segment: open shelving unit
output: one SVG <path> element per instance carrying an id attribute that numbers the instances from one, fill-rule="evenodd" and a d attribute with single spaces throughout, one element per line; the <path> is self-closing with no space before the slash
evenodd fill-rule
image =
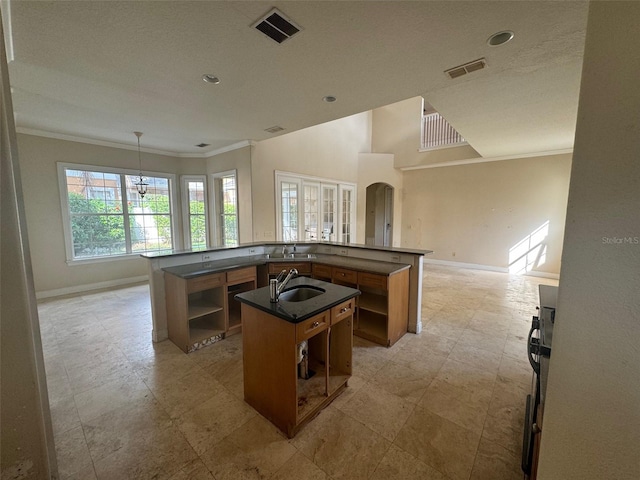
<path id="1" fill-rule="evenodd" d="M 313 264 L 313 278 L 329 281 L 333 283 L 359 289 L 361 294 L 356 301 L 356 311 L 353 331 L 355 335 L 385 346 L 391 346 L 406 333 L 408 326 L 408 320 L 409 272 L 407 268 L 388 275 L 354 270 L 346 268 L 319 264 Z"/>
<path id="2" fill-rule="evenodd" d="M 230 334 L 240 332 L 241 326 L 240 304 L 233 298 L 235 294 L 256 288 L 256 267 L 246 267 L 224 272 L 213 273 L 190 278 L 185 278 L 167 273 L 165 275 L 165 292 L 167 312 L 167 322 L 169 338 L 187 354 L 221 339 Z"/>

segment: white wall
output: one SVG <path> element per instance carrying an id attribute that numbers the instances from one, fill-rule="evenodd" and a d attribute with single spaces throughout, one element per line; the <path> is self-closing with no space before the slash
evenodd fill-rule
<path id="1" fill-rule="evenodd" d="M 590 6 L 571 180 L 564 247 L 545 413 L 542 429 L 542 446 L 538 479 L 543 480 L 599 479 L 636 480 L 640 477 L 640 263 L 640 89 L 637 82 L 640 77 L 640 2 L 591 2 Z M 613 238 L 630 240 L 617 243 Z"/>
<path id="2" fill-rule="evenodd" d="M 571 159 L 570 155 L 553 156 L 424 169 L 405 172 L 402 241 L 402 247 L 434 250 L 433 259 L 482 265 L 506 269 L 520 265 L 515 260 L 520 257 L 521 242 L 530 239 L 536 244 L 537 235 L 530 235 L 548 221 L 548 235 L 545 240 L 547 247 L 545 262 L 533 268 L 534 271 L 556 274 L 560 273 L 560 264 Z"/>
<path id="3" fill-rule="evenodd" d="M 469 145 L 419 152 L 421 144 L 421 121 L 423 101 L 421 97 L 414 97 L 409 99 L 375 109 L 372 113 L 372 151 L 378 153 L 394 153 L 394 167 L 399 168 L 423 166 L 479 158 L 481 156 Z"/>
<path id="4" fill-rule="evenodd" d="M 371 139 L 371 112 L 365 112 L 260 142 L 255 145 L 252 156 L 252 176 L 254 241 L 276 240 L 275 195 L 275 171 L 277 170 L 354 183 L 359 182 L 358 177 L 359 167 L 358 154 L 370 151 Z M 360 212 L 360 203 L 366 200 L 358 194 L 358 208 Z M 357 243 L 365 243 L 358 230 Z"/>
<path id="5" fill-rule="evenodd" d="M 239 234 L 239 243 L 247 243 L 253 241 L 253 218 L 251 170 L 252 146 L 245 147 L 216 155 L 207 159 L 207 174 L 224 172 L 232 170 L 236 170 L 237 174 Z"/>

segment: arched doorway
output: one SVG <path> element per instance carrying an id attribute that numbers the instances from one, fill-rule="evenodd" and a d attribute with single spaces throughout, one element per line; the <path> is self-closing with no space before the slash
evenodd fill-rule
<path id="1" fill-rule="evenodd" d="M 393 218 L 393 199 L 394 189 L 391 185 L 384 183 L 375 183 L 370 185 L 366 189 L 366 204 L 365 243 L 369 245 L 384 246 L 388 247 L 392 246 Z"/>

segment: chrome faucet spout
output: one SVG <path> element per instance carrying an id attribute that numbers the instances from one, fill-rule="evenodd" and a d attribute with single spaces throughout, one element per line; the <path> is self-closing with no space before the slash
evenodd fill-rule
<path id="1" fill-rule="evenodd" d="M 280 281 L 281 275 L 287 271 L 283 270 L 278 277 L 278 278 L 270 280 L 270 302 L 274 303 L 278 302 L 280 294 L 290 280 L 294 277 L 298 275 L 298 269 L 292 268 L 288 273 L 284 280 Z"/>

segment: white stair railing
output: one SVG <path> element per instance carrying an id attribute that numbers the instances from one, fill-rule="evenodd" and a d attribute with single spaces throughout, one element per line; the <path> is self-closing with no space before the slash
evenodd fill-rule
<path id="1" fill-rule="evenodd" d="M 467 143 L 463 137 L 448 123 L 446 119 L 436 112 L 434 113 L 423 115 L 422 120 L 422 149 L 429 149 L 434 148 L 455 146 Z"/>

